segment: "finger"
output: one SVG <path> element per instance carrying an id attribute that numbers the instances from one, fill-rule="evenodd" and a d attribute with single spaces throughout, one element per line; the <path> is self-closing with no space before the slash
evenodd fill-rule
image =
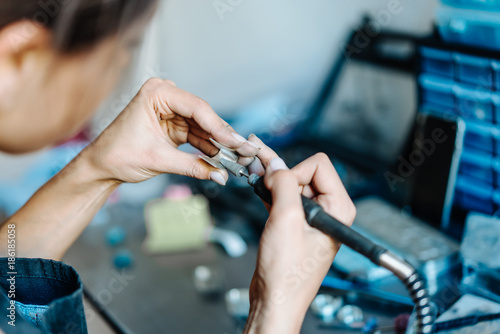
<path id="1" fill-rule="evenodd" d="M 299 184 L 294 174 L 288 170 L 281 170 L 273 172 L 267 172 L 265 178 L 265 184 L 271 192 L 273 202 L 270 213 L 270 220 L 275 224 L 279 224 L 276 222 L 283 222 L 280 224 L 283 228 L 290 229 L 299 225 L 302 230 L 303 228 L 305 218 L 300 195 L 298 191 Z"/>
<path id="2" fill-rule="evenodd" d="M 298 180 L 300 185 L 311 185 L 318 194 L 327 194 L 331 193 L 332 189 L 343 188 L 343 184 L 328 156 L 323 153 L 318 153 L 295 166 L 292 169 Z"/>
<path id="3" fill-rule="evenodd" d="M 248 165 L 248 169 L 250 174 L 256 174 L 261 176 L 265 174 L 265 170 L 259 158 L 256 157 L 253 162 Z"/>
<path id="4" fill-rule="evenodd" d="M 145 90 L 150 96 L 152 90 L 153 95 L 159 99 L 152 101 L 156 103 L 155 109 L 161 110 L 161 108 L 166 108 L 183 117 L 194 120 L 202 130 L 212 135 L 213 138 L 222 144 L 235 149 L 243 156 L 255 156 L 259 150 L 258 146 L 252 144 L 248 144 L 247 140 L 232 130 L 214 111 L 207 102 L 194 95 L 167 83 L 160 79 L 149 80 L 145 85 Z"/>
<path id="5" fill-rule="evenodd" d="M 279 157 L 275 152 L 261 141 L 255 134 L 251 134 L 248 139 L 248 141 L 256 144 L 261 147 L 260 151 L 258 152 L 257 156 L 260 160 L 264 168 L 267 169 L 269 166 L 270 162 L 274 159 Z"/>
<path id="6" fill-rule="evenodd" d="M 210 165 L 205 162 L 195 154 L 191 154 L 177 150 L 173 151 L 169 150 L 164 150 L 169 152 L 168 156 L 164 157 L 165 161 L 165 165 L 164 170 L 174 174 L 183 175 L 194 178 L 204 180 L 212 180 L 221 185 L 225 185 L 228 178 L 228 174 L 226 170 L 218 169 Z"/>
<path id="7" fill-rule="evenodd" d="M 213 145 L 213 144 L 206 140 L 197 136 L 190 132 L 188 135 L 188 143 L 194 147 L 198 149 L 206 155 L 210 157 L 214 156 L 218 153 L 219 149 L 214 146 Z"/>
<path id="8" fill-rule="evenodd" d="M 240 154 L 247 156 L 255 156 L 259 149 L 247 143 L 246 139 L 230 129 L 226 124 L 213 110 L 206 101 L 190 93 L 168 83 L 164 80 L 154 78 L 147 81 L 141 89 L 141 94 L 145 96 L 152 105 L 154 110 L 162 113 L 166 113 L 168 109 L 185 118 L 194 120 L 200 128 L 210 134 L 220 143 L 232 148 L 237 149 Z"/>
<path id="9" fill-rule="evenodd" d="M 299 184 L 306 186 L 310 185 L 311 190 L 317 194 L 316 198 L 325 211 L 343 223 L 350 225 L 355 217 L 355 208 L 347 192 L 327 155 L 323 153 L 319 153 L 302 162 L 293 168 L 292 172 L 297 178 Z M 305 186 L 303 191 L 308 191 Z"/>
<path id="10" fill-rule="evenodd" d="M 189 130 L 191 132 L 197 136 L 204 139 L 208 140 L 213 137 L 212 136 L 212 135 L 207 132 L 203 130 L 193 121 L 195 120 L 187 119 L 186 120 L 190 127 Z"/>

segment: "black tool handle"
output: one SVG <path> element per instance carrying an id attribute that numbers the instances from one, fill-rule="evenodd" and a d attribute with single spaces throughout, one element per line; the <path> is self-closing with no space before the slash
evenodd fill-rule
<path id="1" fill-rule="evenodd" d="M 307 222 L 310 226 L 314 227 L 357 252 L 367 257 L 374 263 L 379 264 L 379 256 L 386 251 L 386 249 L 374 243 L 362 235 L 343 224 L 325 212 L 319 204 L 309 198 L 302 196 L 302 202 Z M 254 192 L 263 200 L 269 204 L 272 204 L 272 194 L 265 186 L 263 177 L 260 177 L 249 181 L 254 188 Z"/>

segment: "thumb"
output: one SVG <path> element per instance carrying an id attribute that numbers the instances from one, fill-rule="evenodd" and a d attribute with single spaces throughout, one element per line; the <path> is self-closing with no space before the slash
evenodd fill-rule
<path id="1" fill-rule="evenodd" d="M 164 152 L 169 152 L 163 156 L 164 165 L 163 170 L 173 174 L 182 175 L 202 180 L 211 180 L 219 184 L 224 186 L 228 179 L 228 175 L 227 171 L 213 167 L 206 163 L 197 155 L 188 153 L 176 149 L 174 150 L 164 150 Z"/>

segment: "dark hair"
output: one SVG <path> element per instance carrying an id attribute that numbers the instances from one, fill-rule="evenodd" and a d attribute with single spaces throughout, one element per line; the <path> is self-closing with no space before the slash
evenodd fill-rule
<path id="1" fill-rule="evenodd" d="M 157 0 L 0 0 L 0 29 L 14 22 L 25 19 L 43 25 L 53 31 L 55 47 L 63 51 L 73 51 L 93 44 L 111 35 L 124 30 L 146 13 Z"/>

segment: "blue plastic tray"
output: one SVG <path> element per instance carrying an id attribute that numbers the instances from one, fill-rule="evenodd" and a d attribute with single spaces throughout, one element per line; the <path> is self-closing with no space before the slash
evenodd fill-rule
<path id="1" fill-rule="evenodd" d="M 491 154 L 470 150 L 464 150 L 461 156 L 459 169 L 459 173 L 479 182 L 484 182 L 492 186 L 499 185 L 498 179 L 499 165 L 497 161 Z"/>
<path id="2" fill-rule="evenodd" d="M 454 67 L 453 62 L 452 53 L 447 51 L 424 47 L 420 48 L 421 57 L 421 61 L 422 71 L 434 74 L 436 74 L 452 78 L 454 77 Z"/>
<path id="3" fill-rule="evenodd" d="M 450 7 L 442 7 L 437 12 L 437 24 L 441 37 L 447 42 L 463 44 L 496 50 L 500 50 L 500 17 L 499 13 L 488 12 L 476 10 L 454 8 Z"/>
<path id="4" fill-rule="evenodd" d="M 493 125 L 479 124 L 474 122 L 466 122 L 466 126 L 464 142 L 464 146 L 470 148 L 476 149 L 479 151 L 498 155 L 500 150 L 500 129 Z"/>
<path id="5" fill-rule="evenodd" d="M 480 185 L 474 180 L 462 175 L 458 175 L 456 184 L 455 201 L 457 205 L 467 210 L 483 212 L 489 214 L 493 214 L 496 210 L 497 205 L 494 200 L 495 194 L 493 187 L 491 187 Z"/>
<path id="6" fill-rule="evenodd" d="M 471 8 L 481 9 L 485 10 L 496 11 L 500 10 L 500 1 L 496 0 L 442 0 L 442 2 L 449 5 L 458 7 Z"/>
<path id="7" fill-rule="evenodd" d="M 487 58 L 466 55 L 459 53 L 454 53 L 453 56 L 456 66 L 456 74 L 458 81 L 464 82 L 472 84 L 476 87 L 484 87 L 489 89 L 493 87 L 493 70 L 491 60 Z"/>
<path id="8" fill-rule="evenodd" d="M 492 65 L 494 81 L 494 87 L 498 90 L 500 90 L 500 61 L 496 60 L 492 60 Z"/>
<path id="9" fill-rule="evenodd" d="M 434 75 L 426 74 L 422 74 L 419 78 L 419 82 L 422 89 L 421 91 L 421 95 L 423 107 L 434 111 L 438 111 L 449 115 L 455 113 L 455 96 L 453 88 L 454 84 L 452 80 Z"/>
<path id="10" fill-rule="evenodd" d="M 475 88 L 474 86 L 466 86 L 463 84 L 455 84 L 453 88 L 456 104 L 457 114 L 464 119 L 475 119 L 480 121 L 493 122 L 495 118 L 494 115 L 494 110 L 492 98 L 490 91 L 479 88 Z"/>

